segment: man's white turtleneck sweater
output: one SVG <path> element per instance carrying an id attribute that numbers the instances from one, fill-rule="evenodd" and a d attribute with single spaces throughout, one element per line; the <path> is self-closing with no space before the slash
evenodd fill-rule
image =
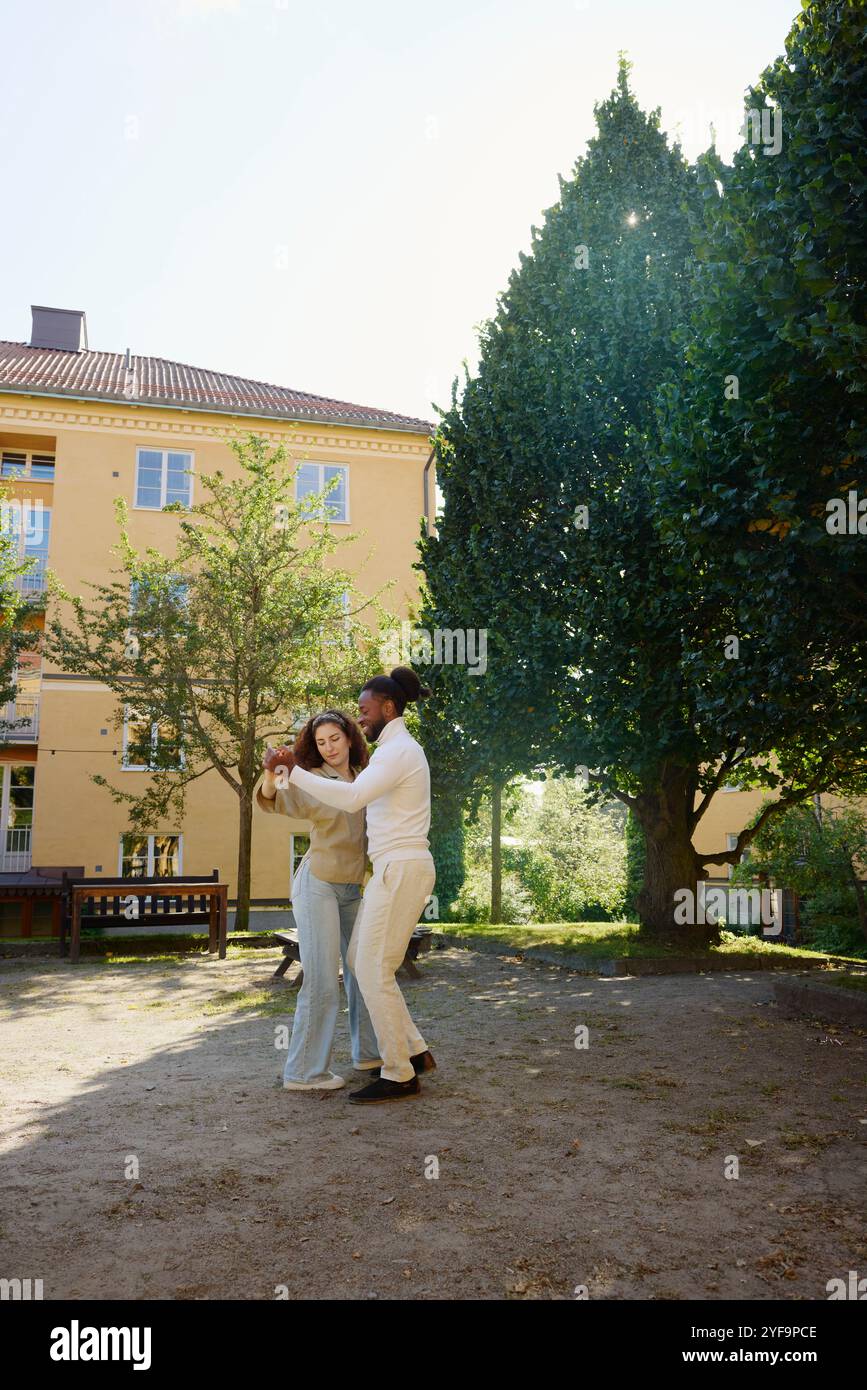
<path id="1" fill-rule="evenodd" d="M 291 771 L 289 781 L 325 804 L 350 813 L 367 807 L 368 853 L 374 868 L 378 859 L 392 860 L 429 859 L 430 793 L 429 766 L 423 750 L 407 729 L 403 717 L 397 717 L 385 725 L 367 767 L 351 783 L 323 778 L 296 766 Z"/>

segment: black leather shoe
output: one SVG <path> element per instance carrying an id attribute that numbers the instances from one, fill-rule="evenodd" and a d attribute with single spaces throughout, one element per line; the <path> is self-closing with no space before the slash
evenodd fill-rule
<path id="1" fill-rule="evenodd" d="M 425 1072 L 435 1070 L 437 1065 L 433 1056 L 429 1049 L 423 1052 L 410 1057 L 410 1061 L 417 1076 Z M 378 1078 L 381 1074 L 381 1068 L 379 1067 L 373 1069 L 369 1069 L 369 1075 Z"/>
<path id="2" fill-rule="evenodd" d="M 380 1078 L 359 1090 L 350 1093 L 348 1099 L 353 1102 L 364 1103 L 372 1103 L 403 1099 L 420 1094 L 420 1088 L 417 1075 L 409 1080 L 402 1082 Z"/>

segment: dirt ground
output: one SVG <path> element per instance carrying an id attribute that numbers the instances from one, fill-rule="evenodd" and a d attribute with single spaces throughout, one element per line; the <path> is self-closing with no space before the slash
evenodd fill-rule
<path id="1" fill-rule="evenodd" d="M 315 1095 L 282 1091 L 280 1035 L 296 996 L 261 988 L 278 954 L 250 950 L 220 962 L 207 957 L 125 964 L 0 961 L 1 1277 L 43 1278 L 45 1298 L 272 1299 L 287 1290 L 289 1298 L 572 1299 L 581 1287 L 594 1299 L 825 1299 L 828 1279 L 867 1267 L 867 1037 L 781 1017 L 772 1003 L 772 973 L 617 979 L 586 978 L 556 967 L 453 950 L 432 953 L 404 994 L 440 1064 L 415 1100 L 367 1108 L 350 1105 L 345 1090 Z M 343 1013 L 334 1066 L 353 1083 Z M 589 1028 L 589 1047 L 575 1047 L 578 1026 Z M 739 1178 L 725 1177 L 732 1156 L 739 1161 Z"/>

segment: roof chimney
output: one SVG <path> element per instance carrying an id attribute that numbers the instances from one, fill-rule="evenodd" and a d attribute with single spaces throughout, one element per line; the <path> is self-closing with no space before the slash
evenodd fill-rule
<path id="1" fill-rule="evenodd" d="M 32 319 L 32 329 L 30 343 L 33 347 L 79 352 L 88 348 L 86 318 L 84 311 L 76 311 L 35 305 L 31 305 Z"/>

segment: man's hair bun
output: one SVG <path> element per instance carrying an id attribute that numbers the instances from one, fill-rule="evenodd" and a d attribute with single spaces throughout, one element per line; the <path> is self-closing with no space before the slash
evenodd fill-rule
<path id="1" fill-rule="evenodd" d="M 429 687 L 422 685 L 416 673 L 406 666 L 397 666 L 391 670 L 390 677 L 403 691 L 407 702 L 413 702 L 425 697 L 429 697 L 432 693 Z"/>
<path id="2" fill-rule="evenodd" d="M 370 690 L 379 696 L 391 699 L 395 704 L 399 714 L 402 714 L 406 704 L 433 694 L 428 687 L 422 685 L 417 675 L 409 667 L 399 666 L 392 669 L 390 675 L 378 675 L 371 678 L 364 685 L 363 690 Z"/>

